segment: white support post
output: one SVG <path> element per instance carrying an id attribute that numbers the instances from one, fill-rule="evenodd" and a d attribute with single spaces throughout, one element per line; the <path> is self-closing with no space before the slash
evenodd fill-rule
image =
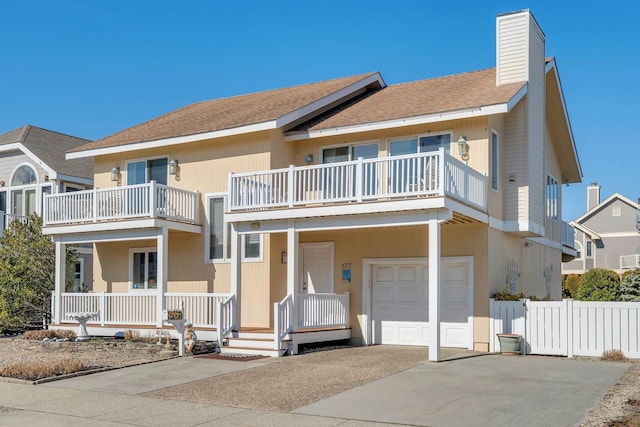
<path id="1" fill-rule="evenodd" d="M 446 192 L 445 174 L 446 162 L 446 157 L 444 147 L 439 148 L 439 154 L 438 159 L 439 157 L 438 178 L 438 194 L 444 196 Z M 429 230 L 431 230 L 431 226 L 429 226 Z"/>
<path id="2" fill-rule="evenodd" d="M 62 307 L 61 294 L 63 291 L 65 286 L 66 264 L 65 262 L 66 258 L 66 245 L 57 240 L 55 242 L 55 285 L 54 289 L 55 293 L 54 301 L 52 301 L 54 308 L 54 317 L 51 322 L 55 324 L 60 324 L 62 317 Z"/>
<path id="3" fill-rule="evenodd" d="M 93 214 L 92 216 L 93 222 L 97 222 L 98 218 L 98 196 L 97 198 L 98 191 L 97 193 L 98 188 L 94 186 L 93 193 L 93 198 L 92 202 Z"/>
<path id="4" fill-rule="evenodd" d="M 294 207 L 295 193 L 294 195 L 295 189 L 295 175 L 294 166 L 290 164 L 289 168 L 287 185 L 288 183 L 287 193 L 288 203 L 290 208 Z"/>
<path id="5" fill-rule="evenodd" d="M 242 301 L 241 296 L 241 236 L 238 232 L 238 225 L 232 222 L 231 227 L 231 278 L 230 276 L 231 284 L 231 293 L 236 297 L 236 303 L 234 312 L 233 329 L 239 330 L 241 322 L 241 305 Z"/>
<path id="6" fill-rule="evenodd" d="M 150 183 L 149 192 L 151 193 L 149 194 L 150 200 L 150 210 L 149 214 L 152 218 L 156 216 L 157 208 L 157 202 L 156 185 L 156 181 L 152 180 Z"/>
<path id="7" fill-rule="evenodd" d="M 295 220 L 289 220 L 287 232 L 287 295 L 292 295 L 292 305 L 291 322 L 292 330 L 295 331 L 298 329 L 298 312 L 299 308 L 298 299 L 298 288 L 297 284 L 299 271 L 299 262 L 298 258 L 299 244 L 299 232 L 296 231 L 295 226 Z"/>
<path id="8" fill-rule="evenodd" d="M 168 269 L 168 230 L 166 227 L 162 227 L 159 234 L 157 236 L 157 283 L 156 310 L 157 328 L 163 328 L 163 311 L 166 307 L 164 295 L 167 291 Z M 153 184 L 152 188 L 156 187 Z"/>
<path id="9" fill-rule="evenodd" d="M 429 352 L 429 361 L 437 362 L 441 360 L 440 347 L 440 327 L 441 313 L 440 308 L 441 304 L 440 257 L 441 259 L 440 250 L 441 252 L 440 242 L 441 238 L 440 233 L 440 222 L 436 219 L 431 219 L 428 221 L 429 247 L 428 257 L 429 279 L 429 326 L 430 331 Z"/>
<path id="10" fill-rule="evenodd" d="M 356 184 L 355 188 L 356 194 L 356 199 L 358 202 L 362 202 L 363 192 L 364 174 L 363 159 L 362 157 L 358 157 L 355 169 L 355 174 Z"/>

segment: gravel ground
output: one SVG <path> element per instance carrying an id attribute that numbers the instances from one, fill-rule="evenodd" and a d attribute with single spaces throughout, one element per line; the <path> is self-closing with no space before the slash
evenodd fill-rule
<path id="1" fill-rule="evenodd" d="M 410 368 L 426 361 L 425 348 L 376 346 L 374 352 L 372 347 L 357 347 L 315 352 L 299 356 L 274 359 L 264 359 L 262 366 L 222 376 L 215 377 L 148 393 L 150 397 L 247 408 L 287 411 L 375 380 Z M 22 361 L 45 361 L 67 356 L 82 360 L 92 366 L 123 367 L 167 358 L 150 351 L 146 345 L 125 347 L 105 346 L 99 349 L 87 347 L 81 350 L 69 346 L 69 352 L 59 350 L 62 346 L 53 351 L 51 346 L 43 345 L 34 350 L 11 338 L 0 338 L 0 366 Z M 581 427 L 606 426 L 640 425 L 640 361 L 633 361 L 629 370 L 609 391 L 597 406 L 587 414 Z M 282 376 L 278 364 L 287 363 L 287 370 L 294 375 Z M 461 351 L 443 349 L 443 357 L 449 357 Z M 616 363 L 595 361 L 593 363 Z M 195 388 L 199 393 L 192 393 Z M 297 393 L 290 393 L 293 388 Z"/>

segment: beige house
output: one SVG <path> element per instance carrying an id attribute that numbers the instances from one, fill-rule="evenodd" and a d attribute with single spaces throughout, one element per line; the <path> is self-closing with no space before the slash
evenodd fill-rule
<path id="1" fill-rule="evenodd" d="M 572 233 L 561 220 L 562 184 L 581 181 L 581 171 L 554 58 L 545 59 L 545 36 L 528 10 L 497 16 L 497 68 L 388 86 L 378 72 L 194 104 L 70 151 L 68 159 L 95 158 L 95 191 L 46 196 L 45 232 L 54 238 L 60 255 L 65 244 L 94 243 L 94 293 L 81 295 L 60 292 L 64 269 L 59 269 L 53 311 L 55 327 L 72 327 L 65 313 L 78 310 L 99 312 L 88 327 L 95 334 L 131 327 L 154 329 L 164 327 L 162 309 L 184 306 L 186 316 L 199 329 L 198 336 L 220 340 L 222 351 L 248 351 L 277 355 L 309 342 L 349 339 L 356 344 L 428 345 L 430 360 L 440 360 L 440 346 L 489 351 L 489 297 L 508 286 L 515 292 L 561 299 L 561 259 L 574 256 Z"/>

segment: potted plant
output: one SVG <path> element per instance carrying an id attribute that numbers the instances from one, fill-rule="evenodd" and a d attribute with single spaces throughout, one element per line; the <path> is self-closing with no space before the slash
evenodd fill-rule
<path id="1" fill-rule="evenodd" d="M 500 354 L 521 354 L 521 350 L 522 336 L 518 334 L 508 333 L 498 333 L 497 335 L 500 346 Z M 497 301 L 518 301 L 527 297 L 523 293 L 513 294 L 508 291 L 510 290 L 505 288 L 502 292 L 496 292 L 493 298 Z"/>

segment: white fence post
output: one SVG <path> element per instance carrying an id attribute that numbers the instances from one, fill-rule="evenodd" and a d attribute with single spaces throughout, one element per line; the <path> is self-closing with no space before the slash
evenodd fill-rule
<path id="1" fill-rule="evenodd" d="M 105 326 L 106 312 L 106 296 L 104 291 L 100 293 L 100 320 L 101 326 Z"/>
<path id="2" fill-rule="evenodd" d="M 574 346 L 573 337 L 574 329 L 573 331 L 574 325 L 573 302 L 572 298 L 565 300 L 565 306 L 567 321 L 567 334 L 566 338 L 567 342 L 567 357 L 574 357 Z"/>
<path id="3" fill-rule="evenodd" d="M 288 199 L 288 203 L 289 207 L 293 207 L 294 206 L 295 196 L 295 169 L 293 165 L 289 165 L 288 178 L 288 183 L 287 181 L 288 186 L 287 193 Z"/>

